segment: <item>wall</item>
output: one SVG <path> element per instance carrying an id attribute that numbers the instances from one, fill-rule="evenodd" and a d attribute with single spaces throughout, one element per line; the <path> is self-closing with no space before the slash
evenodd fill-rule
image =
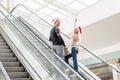
<path id="1" fill-rule="evenodd" d="M 101 0 L 100 2 L 93 5 L 88 8 L 81 10 L 83 11 L 78 12 L 79 15 L 77 16 L 70 16 L 66 19 L 62 20 L 61 24 L 61 28 L 64 33 L 68 33 L 72 31 L 73 29 L 73 23 L 75 18 L 79 18 L 78 19 L 77 25 L 81 25 L 79 26 L 84 27 L 94 23 L 105 18 L 120 12 L 120 3 L 119 5 L 120 1 L 120 0 Z"/>

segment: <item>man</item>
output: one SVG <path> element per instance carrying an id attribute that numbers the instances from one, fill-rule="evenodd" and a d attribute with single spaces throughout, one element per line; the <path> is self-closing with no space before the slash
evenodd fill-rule
<path id="1" fill-rule="evenodd" d="M 64 49 L 65 45 L 64 41 L 61 36 L 60 33 L 60 29 L 58 27 L 60 26 L 60 22 L 59 18 L 57 18 L 53 19 L 53 21 L 54 27 L 51 29 L 50 34 L 50 38 L 49 39 L 52 43 L 52 47 L 54 51 L 57 55 L 63 59 L 64 58 L 63 53 L 64 55 Z"/>

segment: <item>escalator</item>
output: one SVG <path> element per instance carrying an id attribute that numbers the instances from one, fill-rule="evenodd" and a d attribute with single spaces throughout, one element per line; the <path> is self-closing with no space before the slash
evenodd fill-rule
<path id="1" fill-rule="evenodd" d="M 84 71 L 85 69 L 81 68 L 81 71 L 84 72 L 84 73 L 79 73 L 79 76 L 81 76 L 84 77 L 85 80 L 101 80 L 94 75 L 94 78 L 93 75 L 92 76 L 89 74 L 87 72 L 85 73 L 85 71 Z M 25 21 L 23 21 L 23 22 L 21 21 L 22 23 L 20 23 L 16 21 L 13 22 L 13 23 L 16 23 L 16 25 L 20 25 L 20 24 L 24 26 L 27 26 L 27 25 L 23 24 Z M 47 54 L 47 57 L 53 57 L 53 56 L 57 56 L 55 54 L 51 54 L 49 53 L 49 54 Z M 48 48 L 51 48 L 48 46 L 49 43 L 45 43 L 45 44 L 47 44 L 47 46 Z M 45 51 L 43 50 L 43 52 L 47 53 L 45 51 L 47 51 L 47 49 Z M 45 41 L 43 39 L 42 42 L 44 43 Z M 40 37 L 43 37 L 42 35 L 39 35 Z M 65 65 L 61 65 L 65 67 L 67 67 Z M 59 69 L 62 69 L 58 65 Z M 64 72 L 65 70 L 62 70 L 63 71 L 63 73 L 66 73 Z M 24 31 L 21 28 L 20 30 Z M 32 31 L 34 35 L 34 31 Z M 54 61 L 51 59 L 51 61 Z M 55 60 L 58 61 L 58 59 Z M 76 73 L 75 71 L 72 71 Z M 60 63 L 62 64 L 59 60 Z M 46 42 L 48 42 L 48 40 Z M 30 28 L 27 28 L 30 29 Z M 20 26 L 19 27 L 20 28 Z M 37 36 L 39 38 L 38 36 Z M 20 19 L 19 19 L 20 20 Z M 33 38 L 33 37 L 32 37 Z M 44 37 L 45 38 L 45 37 Z M 35 40 L 35 39 L 34 39 Z M 37 43 L 38 44 L 38 43 Z M 57 65 L 57 64 L 56 64 Z M 59 65 L 59 64 L 58 64 Z M 66 69 L 66 68 L 65 68 Z M 72 70 L 73 70 L 73 69 Z M 82 69 L 83 69 L 83 70 Z M 92 73 L 91 74 L 92 74 Z"/>
<path id="2" fill-rule="evenodd" d="M 33 29 L 31 25 L 24 20 L 22 19 L 24 18 L 19 17 L 18 19 L 21 23 L 22 24 L 24 25 L 29 29 L 35 34 L 37 35 L 35 36 L 40 36 L 38 37 L 42 40 L 43 44 L 44 42 L 46 46 L 47 44 L 47 47 L 51 49 L 50 42 L 49 44 L 48 38 L 47 40 L 44 36 L 44 35 L 38 33 L 40 32 L 35 32 L 37 31 Z M 78 67 L 80 68 L 78 69 L 82 69 L 79 71 L 79 75 L 83 77 L 84 77 L 85 80 L 101 80 L 99 78 L 92 73 L 90 72 L 88 73 L 89 70 L 84 67 L 83 69 L 83 65 L 82 65 Z M 73 65 L 72 67 L 73 64 L 71 64 L 71 68 L 73 68 Z M 87 72 L 84 71 L 85 69 L 86 71 Z M 51 55 L 53 55 L 52 53 Z M 30 26 L 31 26 L 31 27 L 30 28 Z"/>
<path id="3" fill-rule="evenodd" d="M 15 55 L 14 53 L 10 48 L 6 42 L 0 34 L 0 60 L 2 63 L 9 76 L 11 80 L 33 80 L 29 74 L 21 63 Z"/>
<path id="4" fill-rule="evenodd" d="M 0 62 L 0 80 L 10 80 L 10 78 L 7 73 L 4 67 L 3 66 L 2 62 Z"/>
<path id="5" fill-rule="evenodd" d="M 6 34 L 7 37 L 9 37 L 9 39 L 14 40 L 13 42 L 19 50 L 23 56 L 27 58 L 25 59 L 29 61 L 28 63 L 31 63 L 32 69 L 33 67 L 33 69 L 39 76 L 42 80 L 85 80 L 84 78 L 79 75 L 71 68 L 67 65 L 66 65 L 64 61 L 59 58 L 59 57 L 52 53 L 54 52 L 51 50 L 40 40 L 32 33 L 26 28 L 17 21 L 16 21 L 15 17 L 9 14 L 8 13 L 4 8 L 2 5 L 1 8 L 3 8 L 3 12 L 2 10 L 1 13 L 3 18 L 0 24 L 1 26 L 1 31 L 4 36 Z M 71 73 L 71 74 L 75 74 L 75 77 L 66 76 L 65 72 L 65 68 L 66 70 L 67 68 L 70 69 Z M 39 64 L 38 66 L 37 63 L 32 61 L 31 57 L 35 57 L 34 58 Z M 5 12 L 9 15 L 8 16 L 4 16 L 6 15 L 2 13 Z M 38 80 L 40 79 L 36 79 L 34 80 Z M 34 65 L 32 65 L 33 62 Z M 32 55 L 30 56 L 28 55 Z M 25 56 L 27 56 L 29 57 L 27 57 Z M 40 66 L 41 64 L 41 68 Z M 33 74 L 32 72 L 31 74 Z"/>
<path id="6" fill-rule="evenodd" d="M 94 54 L 92 52 L 81 45 L 80 46 L 80 50 L 81 48 L 80 52 L 85 55 L 85 54 L 91 57 L 89 58 L 91 59 L 87 59 L 87 57 L 86 57 L 82 60 L 79 61 L 87 67 L 89 68 L 87 69 L 94 69 L 90 66 L 94 66 L 96 65 L 101 66 L 101 65 L 105 66 L 104 65 L 108 67 L 106 69 L 105 67 L 102 71 L 100 70 L 90 70 L 102 79 L 100 80 L 120 80 L 118 79 L 114 79 L 113 75 L 113 71 L 112 73 L 113 69 L 119 76 L 120 74 L 120 70 L 119 70 L 111 65 L 106 61 L 102 59 Z M 13 14 L 17 17 L 19 17 L 19 19 L 21 22 L 22 23 L 24 24 L 22 25 L 28 26 L 32 26 L 31 30 L 32 29 L 34 33 L 40 37 L 42 37 L 43 40 L 41 41 L 43 41 L 47 44 L 50 44 L 48 40 L 47 42 L 48 36 L 49 33 L 44 31 L 49 31 L 51 27 L 51 25 L 38 16 L 33 13 L 33 12 L 30 11 L 28 12 L 32 14 L 28 17 L 30 17 L 30 21 L 29 18 L 23 15 L 18 15 L 15 13 L 19 12 L 16 10 L 15 9 L 19 8 L 17 9 L 20 10 L 20 8 L 22 9 L 26 9 L 21 5 L 17 5 L 12 11 L 12 12 L 14 11 L 14 13 L 11 14 Z M 66 42 L 69 42 L 71 39 L 67 36 L 63 34 L 62 36 L 63 36 Z M 92 79 L 88 78 L 85 80 L 98 80 L 96 79 Z M 108 76 L 106 71 L 106 70 L 110 71 L 107 73 L 109 74 Z M 24 19 L 22 19 L 21 20 L 19 16 L 20 16 Z M 44 25 L 44 30 L 42 30 L 42 28 Z M 46 39 L 43 37 L 45 34 Z M 82 69 L 80 65 L 79 68 L 80 69 Z M 89 74 L 88 72 L 89 76 L 93 73 L 91 73 Z M 32 19 L 34 20 L 36 21 L 32 21 Z M 27 23 L 25 22 L 26 20 L 27 22 Z M 28 11 L 27 8 L 26 10 Z M 40 27 L 35 27 L 38 26 Z M 38 33 L 40 32 L 41 34 Z M 33 28 L 34 26 L 34 30 Z M 39 32 L 38 30 L 39 28 Z M 29 23 L 31 24 L 28 24 Z M 81 70 L 80 71 L 81 73 Z"/>

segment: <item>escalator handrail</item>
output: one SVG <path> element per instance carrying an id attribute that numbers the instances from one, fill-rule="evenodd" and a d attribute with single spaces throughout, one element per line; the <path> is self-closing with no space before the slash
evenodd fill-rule
<path id="1" fill-rule="evenodd" d="M 79 75 L 73 70 L 72 70 L 76 75 L 80 77 L 80 75 Z M 47 45 L 50 49 L 51 47 Z M 25 5 L 24 7 L 26 8 Z M 67 66 L 70 68 L 68 65 Z M 22 5 L 21 3 L 20 5 Z M 30 12 L 32 12 L 31 10 Z M 12 13 L 11 12 L 11 14 L 12 14 Z M 41 19 L 42 19 L 42 18 L 41 17 Z M 51 26 L 52 26 L 52 25 L 51 24 Z M 45 36 L 45 38 L 46 38 L 46 37 Z M 63 60 L 63 62 L 64 62 L 64 61 Z"/>
<path id="2" fill-rule="evenodd" d="M 120 70 L 114 67 L 104 60 L 96 55 L 92 52 L 80 44 L 78 45 L 80 46 L 85 50 L 91 54 L 95 57 L 99 59 L 100 60 L 105 63 L 113 69 L 120 73 Z M 30 10 L 25 6 L 21 4 L 19 4 L 15 6 L 10 12 L 11 14 L 18 6 L 22 6 L 28 10 L 39 18 L 45 22 L 52 27 L 52 25 L 37 15 L 37 14 Z M 61 34 L 65 35 L 67 38 L 72 39 L 70 37 L 63 33 Z"/>
<path id="3" fill-rule="evenodd" d="M 85 70 L 86 73 L 90 76 L 96 80 L 99 80 L 98 77 L 91 73 L 91 74 L 87 72 L 88 71 L 84 69 L 86 68 L 84 68 L 80 67 Z M 47 44 L 47 45 L 49 48 L 51 47 Z M 26 24 L 21 21 L 24 25 Z M 48 40 L 46 37 L 44 38 Z M 18 18 L 20 21 L 19 17 Z M 29 29 L 31 30 L 30 27 Z M 31 24 L 30 26 L 32 26 Z M 27 21 L 27 23 L 28 23 L 28 22 Z M 42 35 L 42 34 L 41 33 L 41 35 Z M 36 36 L 37 36 L 37 35 L 36 34 Z M 44 35 L 43 34 L 43 36 L 44 36 Z M 38 38 L 39 38 L 39 37 L 38 36 Z M 43 40 L 43 42 L 44 42 L 44 41 Z M 46 43 L 46 42 L 45 41 L 45 43 Z"/>
<path id="4" fill-rule="evenodd" d="M 10 78 L 7 73 L 4 67 L 3 66 L 2 62 L 0 62 L 0 68 L 5 79 L 6 80 L 10 80 Z"/>
<path id="5" fill-rule="evenodd" d="M 50 65 L 51 63 L 62 75 L 66 80 L 68 80 L 68 79 L 56 66 L 45 56 L 43 52 L 36 47 L 31 41 L 27 38 L 26 37 L 24 34 L 24 32 L 23 34 L 20 30 L 20 33 L 33 45 L 41 54 L 42 52 L 42 55 L 46 58 L 49 63 L 50 61 Z M 4 15 L 5 19 L 6 17 L 8 21 L 15 27 L 16 27 L 15 24 L 10 21 L 4 14 L 4 12 L 3 14 L 0 10 L 0 12 Z M 8 13 L 10 15 L 15 18 L 16 19 L 12 14 L 9 13 L 11 12 L 8 12 L 6 8 L 0 4 L 0 6 L 2 6 Z M 19 29 L 18 28 L 18 30 L 19 30 Z M 39 74 L 38 73 L 38 75 L 39 75 Z"/>
<path id="6" fill-rule="evenodd" d="M 7 17 L 8 16 L 4 16 L 6 15 L 0 10 L 0 12 L 10 23 L 14 26 L 15 26 L 14 23 L 11 22 Z M 8 12 L 4 6 L 0 4 L 0 6 L 1 6 Z M 39 73 L 38 75 L 36 71 L 35 70 L 36 73 L 39 77 L 41 80 L 41 76 L 40 78 Z M 23 57 L 25 58 L 24 55 Z M 28 60 L 27 62 L 29 63 Z M 34 71 L 33 67 L 32 68 Z"/>
<path id="7" fill-rule="evenodd" d="M 83 64 L 77 63 L 80 65 L 77 65 L 87 73 L 87 74 L 96 80 L 99 80 L 97 76 L 90 72 L 89 70 L 89 73 L 87 68 L 83 68 L 83 66 L 79 66 Z M 38 38 L 42 39 L 40 37 L 42 36 L 39 36 L 38 35 L 41 35 L 48 41 L 49 41 L 44 35 L 39 32 L 39 34 L 37 35 L 36 33 L 31 30 L 33 29 L 29 28 L 36 36 L 38 36 L 39 37 Z M 25 21 L 23 21 L 20 19 L 19 19 L 26 27 L 27 25 L 27 29 L 28 27 L 29 26 L 34 27 L 32 25 Z M 45 43 L 46 43 L 49 48 L 50 48 L 50 45 L 48 44 L 43 40 L 41 40 Z M 29 24 L 29 25 L 24 24 L 27 23 Z M 72 65 L 71 67 L 73 67 Z M 26 23 L 24 23 L 24 22 L 25 22 Z M 37 30 L 36 29 L 36 31 L 37 31 Z M 70 63 L 70 65 L 71 65 L 71 64 Z M 93 76 L 94 76 L 95 77 L 93 77 Z"/>

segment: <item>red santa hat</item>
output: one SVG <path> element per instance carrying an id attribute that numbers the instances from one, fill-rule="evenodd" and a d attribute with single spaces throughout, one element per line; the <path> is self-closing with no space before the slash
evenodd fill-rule
<path id="1" fill-rule="evenodd" d="M 81 35 L 82 33 L 82 29 L 79 25 L 78 28 L 80 32 Z"/>
<path id="2" fill-rule="evenodd" d="M 54 23 L 58 20 L 59 20 L 59 18 L 55 18 L 51 21 Z"/>

